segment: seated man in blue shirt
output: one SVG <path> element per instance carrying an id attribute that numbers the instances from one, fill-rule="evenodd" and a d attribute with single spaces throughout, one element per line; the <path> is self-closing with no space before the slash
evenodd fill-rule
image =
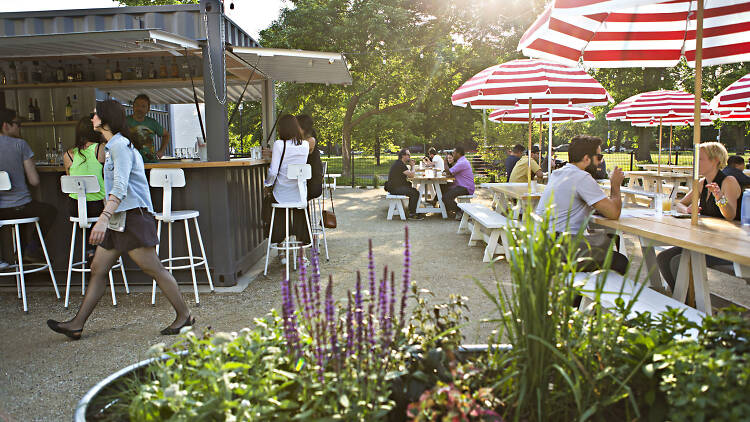
<path id="1" fill-rule="evenodd" d="M 727 176 L 733 176 L 739 183 L 741 188 L 744 189 L 750 187 L 750 177 L 744 174 L 745 163 L 743 157 L 736 155 L 728 158 L 726 167 L 721 171 Z"/>
<path id="2" fill-rule="evenodd" d="M 515 165 L 519 160 L 523 156 L 525 149 L 522 145 L 516 144 L 510 151 L 508 157 L 504 160 L 504 165 L 506 172 L 506 180 L 509 180 L 512 171 Z"/>

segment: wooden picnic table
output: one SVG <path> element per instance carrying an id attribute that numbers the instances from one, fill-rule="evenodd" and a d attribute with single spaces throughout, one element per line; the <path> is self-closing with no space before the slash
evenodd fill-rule
<path id="1" fill-rule="evenodd" d="M 612 220 L 598 216 L 592 217 L 592 223 L 605 227 L 619 233 L 628 233 L 638 236 L 651 286 L 661 290 L 662 285 L 660 273 L 656 261 L 654 246 L 665 245 L 683 247 L 674 291 L 672 297 L 684 303 L 691 289 L 695 294 L 695 307 L 704 312 L 711 314 L 710 292 L 707 277 L 705 255 L 711 255 L 733 262 L 736 275 L 740 277 L 750 277 L 750 229 L 742 228 L 739 224 L 722 219 L 700 216 L 697 226 L 692 226 L 689 218 L 679 219 L 667 214 L 659 216 L 652 210 L 642 210 L 624 209 L 619 220 Z"/>
<path id="2" fill-rule="evenodd" d="M 642 168 L 646 171 L 656 171 L 659 167 L 661 172 L 668 172 L 685 173 L 692 174 L 693 166 L 672 165 L 668 164 L 663 164 L 660 166 L 656 164 L 639 164 L 638 166 Z"/>
<path id="3" fill-rule="evenodd" d="M 541 184 L 537 184 L 534 192 L 528 193 L 528 183 L 487 183 L 480 186 L 488 188 L 493 192 L 493 199 L 492 208 L 496 210 L 498 205 L 512 204 L 513 210 L 513 217 L 518 218 L 522 210 L 528 205 L 535 209 L 544 191 L 546 185 Z"/>
<path id="4" fill-rule="evenodd" d="M 692 178 L 691 174 L 672 172 L 664 172 L 658 173 L 655 171 L 625 171 L 625 177 L 629 178 L 628 188 L 633 189 L 640 188 L 638 181 L 640 181 L 644 190 L 648 192 L 662 193 L 663 186 L 665 182 L 671 184 L 672 188 L 669 197 L 669 201 L 674 201 L 677 196 L 679 186 L 683 183 L 688 186 L 690 185 Z"/>
<path id="5" fill-rule="evenodd" d="M 440 188 L 440 184 L 445 184 L 453 182 L 454 178 L 442 176 L 438 177 L 428 177 L 423 174 L 416 173 L 415 177 L 409 179 L 418 190 L 420 194 L 416 212 L 419 213 L 429 213 L 433 212 L 442 214 L 442 219 L 448 219 L 447 211 L 442 199 L 442 192 Z M 429 186 L 431 186 L 435 193 L 439 207 L 426 206 L 426 195 Z"/>

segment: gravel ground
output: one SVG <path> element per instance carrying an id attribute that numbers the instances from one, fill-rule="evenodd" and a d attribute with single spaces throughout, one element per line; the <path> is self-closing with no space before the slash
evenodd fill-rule
<path id="1" fill-rule="evenodd" d="M 0 291 L 0 309 L 4 309 L 6 317 L 0 320 L 0 398 L 0 421 L 48 421 L 71 420 L 76 403 L 91 386 L 112 372 L 143 359 L 150 346 L 159 342 L 173 342 L 176 338 L 160 336 L 158 331 L 173 320 L 173 311 L 163 296 L 158 296 L 156 307 L 150 307 L 150 292 L 142 289 L 127 296 L 119 285 L 117 307 L 112 307 L 108 292 L 88 322 L 81 340 L 74 342 L 49 330 L 44 322 L 49 318 L 61 320 L 72 317 L 80 304 L 81 296 L 72 294 L 70 309 L 64 310 L 62 300 L 56 300 L 50 288 L 42 286 L 27 290 L 30 314 L 23 313 L 13 285 L 6 279 Z M 508 265 L 501 260 L 492 267 L 481 262 L 483 247 L 466 247 L 467 236 L 455 234 L 458 222 L 442 220 L 435 214 L 424 220 L 409 223 L 412 252 L 412 278 L 419 286 L 435 292 L 435 301 L 444 301 L 452 292 L 469 297 L 471 324 L 464 330 L 467 342 L 485 342 L 493 327 L 478 321 L 495 315 L 493 306 L 476 285 L 474 279 L 492 289 L 495 279 L 505 282 L 509 281 Z M 367 238 L 373 239 L 377 270 L 382 273 L 383 264 L 399 274 L 402 269 L 403 231 L 406 222 L 385 220 L 388 205 L 380 199 L 382 189 L 368 190 L 338 189 L 335 194 L 339 228 L 328 232 L 330 261 L 322 261 L 322 275 L 333 274 L 336 297 L 341 297 L 354 286 L 356 269 L 367 271 Z M 280 306 L 279 283 L 283 267 L 273 258 L 268 277 L 264 277 L 262 260 L 246 277 L 244 288 L 218 289 L 215 294 L 202 293 L 200 307 L 195 307 L 191 289 L 185 288 L 183 293 L 197 319 L 197 329 L 201 330 L 209 326 L 219 331 L 237 331 L 252 324 L 252 320 Z M 713 290 L 740 303 L 750 303 L 750 290 L 743 281 L 708 270 Z M 488 203 L 491 198 L 479 190 L 479 201 Z M 637 263 L 639 254 L 628 241 L 630 250 Z"/>

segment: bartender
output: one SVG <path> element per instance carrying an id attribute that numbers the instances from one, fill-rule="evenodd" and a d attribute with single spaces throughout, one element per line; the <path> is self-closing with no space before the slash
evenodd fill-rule
<path id="1" fill-rule="evenodd" d="M 133 114 L 127 117 L 127 123 L 131 130 L 134 139 L 133 140 L 143 157 L 144 162 L 149 163 L 158 162 L 161 157 L 165 154 L 170 139 L 169 134 L 158 121 L 146 115 L 150 109 L 150 98 L 145 94 L 140 94 L 133 100 Z M 154 135 L 161 136 L 161 144 L 158 150 L 154 151 Z"/>

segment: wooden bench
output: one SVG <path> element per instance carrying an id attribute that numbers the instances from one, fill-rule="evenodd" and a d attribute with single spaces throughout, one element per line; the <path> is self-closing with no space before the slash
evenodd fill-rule
<path id="1" fill-rule="evenodd" d="M 468 195 L 461 195 L 456 197 L 455 199 L 456 203 L 470 203 L 473 198 L 474 200 L 474 195 L 472 194 Z"/>
<path id="2" fill-rule="evenodd" d="M 507 244 L 507 232 L 506 234 L 507 219 L 486 206 L 480 204 L 464 203 L 458 203 L 457 206 L 464 212 L 458 228 L 458 233 L 471 232 L 468 244 L 470 246 L 475 246 L 478 240 L 483 240 L 487 245 L 484 251 L 483 262 L 490 262 L 495 254 L 503 254 L 508 257 Z M 501 240 L 502 244 L 497 243 Z"/>
<path id="3" fill-rule="evenodd" d="M 600 298 L 601 305 L 607 308 L 614 308 L 616 299 L 620 296 L 627 303 L 633 301 L 634 297 L 638 295 L 633 304 L 630 316 L 634 317 L 636 312 L 642 313 L 648 311 L 654 316 L 661 312 L 666 311 L 668 307 L 684 310 L 684 316 L 691 321 L 701 325 L 705 313 L 682 303 L 666 295 L 660 293 L 640 283 L 637 283 L 618 274 L 610 271 L 604 280 L 605 273 L 601 272 L 593 273 L 577 273 L 574 279 L 574 285 L 581 286 L 581 293 L 584 297 L 579 308 L 583 309 L 593 302 L 596 294 L 597 282 L 603 283 Z"/>
<path id="4" fill-rule="evenodd" d="M 405 195 L 397 195 L 387 194 L 383 197 L 389 202 L 389 207 L 387 216 L 387 220 L 392 220 L 394 214 L 397 212 L 401 219 L 402 220 L 406 220 L 406 216 L 403 205 L 402 201 L 410 199 Z"/>

